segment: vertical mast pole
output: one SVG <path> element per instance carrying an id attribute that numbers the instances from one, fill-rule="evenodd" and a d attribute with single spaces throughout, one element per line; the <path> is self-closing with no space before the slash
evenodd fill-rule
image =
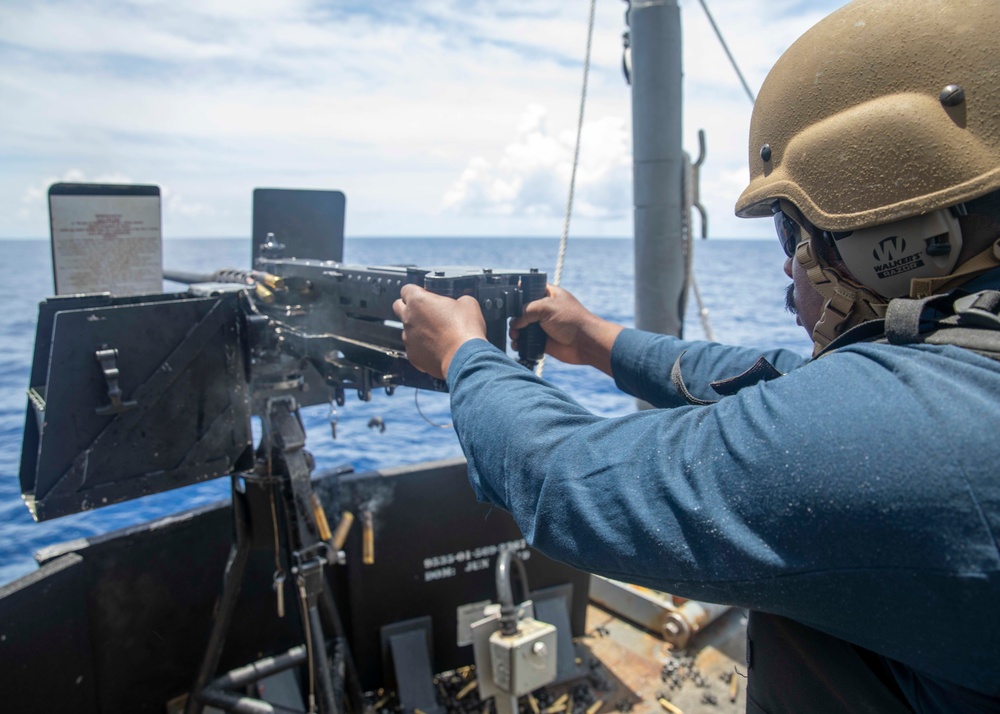
<path id="1" fill-rule="evenodd" d="M 682 146 L 682 48 L 680 10 L 676 0 L 631 0 L 629 15 L 631 66 L 633 157 L 635 289 L 636 328 L 680 337 L 683 325 L 683 310 L 686 277 L 683 234 L 683 188 L 684 156 Z"/>

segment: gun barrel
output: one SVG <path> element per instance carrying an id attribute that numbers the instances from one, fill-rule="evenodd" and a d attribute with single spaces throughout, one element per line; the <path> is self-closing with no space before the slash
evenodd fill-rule
<path id="1" fill-rule="evenodd" d="M 183 271 L 163 270 L 163 279 L 170 281 L 185 284 L 193 284 L 209 282 L 213 282 L 213 276 L 210 274 L 201 274 Z"/>
<path id="2" fill-rule="evenodd" d="M 185 284 L 212 283 L 230 283 L 244 285 L 258 285 L 262 284 L 272 291 L 282 289 L 283 285 L 280 277 L 262 271 L 233 269 L 219 270 L 211 274 L 204 274 L 181 271 L 164 270 L 163 275 L 164 279 Z"/>

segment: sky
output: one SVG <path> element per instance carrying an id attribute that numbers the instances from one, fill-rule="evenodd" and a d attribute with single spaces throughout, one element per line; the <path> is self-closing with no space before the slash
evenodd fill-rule
<path id="1" fill-rule="evenodd" d="M 577 125 L 587 30 L 589 0 L 3 0 L 0 4 L 0 238 L 48 237 L 47 189 L 54 182 L 150 183 L 162 188 L 163 237 L 247 237 L 251 231 L 252 190 L 256 187 L 339 189 L 347 195 L 346 236 L 560 236 L 563 226 Z M 774 234 L 770 221 L 735 219 L 732 208 L 747 179 L 747 136 L 752 106 L 696 0 L 679 0 L 684 31 L 684 148 L 696 157 L 698 129 L 707 131 L 707 156 L 701 175 L 701 198 L 710 215 L 710 237 L 765 237 Z M 626 4 L 620 0 L 597 0 L 588 96 L 570 236 L 632 236 L 630 91 L 621 69 Z M 706 0 L 752 90 L 756 92 L 774 61 L 804 30 L 841 5 L 843 0 Z"/>

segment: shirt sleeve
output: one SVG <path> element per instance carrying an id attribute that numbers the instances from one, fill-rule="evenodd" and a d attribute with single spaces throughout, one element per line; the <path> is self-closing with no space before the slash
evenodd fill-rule
<path id="1" fill-rule="evenodd" d="M 999 383 L 996 362 L 974 356 L 962 363 L 925 346 L 922 359 L 896 360 L 899 348 L 864 346 L 845 349 L 709 405 L 646 410 L 614 419 L 596 416 L 483 340 L 466 342 L 457 352 L 447 373 L 454 420 L 476 494 L 512 512 L 528 543 L 550 556 L 588 571 L 688 597 L 782 614 L 930 672 L 942 672 L 959 681 L 992 676 L 994 645 L 975 620 L 1000 593 L 1000 557 L 982 503 L 1000 503 L 1000 486 L 992 473 L 995 445 L 989 429 L 963 433 L 960 447 L 947 427 L 966 414 L 997 415 L 998 394 L 971 393 L 968 384 Z M 701 376 L 744 359 L 710 347 L 631 334 L 616 357 L 634 361 L 622 383 L 651 372 L 653 355 L 667 359 L 685 348 L 694 354 L 692 375 Z M 915 626 L 915 614 L 937 606 L 955 612 L 960 603 L 979 613 L 968 622 Z M 954 654 L 967 670 L 950 672 L 941 642 L 964 643 Z M 981 669 L 973 676 L 968 659 L 972 640 L 982 645 Z M 635 391 L 660 397 L 670 391 L 661 379 L 657 389 Z M 961 408 L 945 396 L 949 389 L 961 394 Z"/>
<path id="2" fill-rule="evenodd" d="M 788 372 L 804 363 L 804 359 L 794 351 L 778 349 L 762 353 L 754 349 L 729 346 L 703 341 L 686 341 L 670 336 L 629 329 L 625 329 L 616 338 L 611 355 L 612 371 L 618 388 L 657 407 L 673 407 L 689 403 L 677 392 L 671 380 L 671 368 L 680 358 L 680 369 L 686 385 L 692 394 L 700 399 L 717 399 L 718 395 L 709 386 L 711 382 L 735 377 L 751 367 L 762 356 L 780 372 Z"/>

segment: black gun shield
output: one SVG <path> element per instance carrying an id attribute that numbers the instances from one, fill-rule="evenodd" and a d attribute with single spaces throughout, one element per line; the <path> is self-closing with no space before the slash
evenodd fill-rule
<path id="1" fill-rule="evenodd" d="M 237 293 L 195 298 L 175 294 L 113 299 L 107 296 L 59 298 L 41 304 L 20 471 L 22 494 L 36 520 L 45 520 L 206 480 L 252 465 L 250 406 Z M 102 365 L 96 354 L 103 350 L 118 350 L 112 362 Z M 111 393 L 116 383 L 121 391 L 121 408 L 114 408 Z"/>
<path id="2" fill-rule="evenodd" d="M 341 191 L 258 188 L 253 192 L 253 208 L 252 255 L 254 266 L 261 255 L 261 247 L 266 241 L 268 233 L 273 233 L 275 241 L 285 246 L 280 257 L 341 261 L 343 256 L 344 229 L 346 201 L 345 195 Z"/>

